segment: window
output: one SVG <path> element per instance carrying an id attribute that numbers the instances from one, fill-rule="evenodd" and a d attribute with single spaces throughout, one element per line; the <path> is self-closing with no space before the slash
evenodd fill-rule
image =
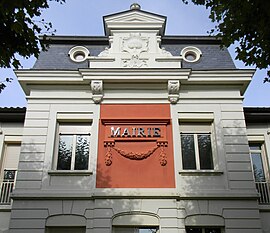
<path id="1" fill-rule="evenodd" d="M 9 143 L 5 145 L 4 157 L 3 158 L 1 171 L 0 178 L 0 188 L 1 186 L 0 195 L 0 204 L 10 204 L 11 202 L 10 194 L 11 194 L 14 188 L 16 173 L 18 165 L 19 160 L 20 150 L 21 147 L 19 143 Z"/>
<path id="2" fill-rule="evenodd" d="M 184 170 L 209 170 L 214 169 L 212 150 L 211 127 L 211 123 L 206 122 L 198 123 L 180 122 L 181 143 L 182 161 L 182 165 Z"/>
<path id="3" fill-rule="evenodd" d="M 186 233 L 221 233 L 221 229 L 220 228 L 212 227 L 204 227 L 206 228 L 198 227 L 186 227 Z"/>
<path id="4" fill-rule="evenodd" d="M 86 232 L 86 228 L 84 227 L 72 227 L 68 226 L 70 227 L 46 227 L 46 231 L 44 232 L 49 233 L 84 233 Z"/>
<path id="5" fill-rule="evenodd" d="M 255 182 L 265 182 L 266 180 L 264 168 L 263 164 L 262 151 L 262 145 L 257 143 L 253 143 L 249 145 L 250 150 L 251 162 L 252 160 L 253 173 Z"/>
<path id="6" fill-rule="evenodd" d="M 114 233 L 158 233 L 158 228 L 156 227 L 115 227 L 114 229 Z"/>
<path id="7" fill-rule="evenodd" d="M 201 50 L 196 47 L 190 46 L 183 48 L 181 52 L 181 56 L 182 56 L 184 61 L 189 62 L 195 62 L 199 61 L 199 60 L 202 55 L 202 54 Z"/>
<path id="8" fill-rule="evenodd" d="M 57 151 L 57 163 L 56 170 L 88 170 L 89 162 L 90 141 L 90 137 L 91 125 L 88 123 L 75 124 L 65 123 L 60 123 L 58 132 L 59 132 Z"/>
<path id="9" fill-rule="evenodd" d="M 86 60 L 89 55 L 89 51 L 86 47 L 80 46 L 76 46 L 72 48 L 71 48 L 69 52 L 70 59 L 75 62 L 82 62 Z"/>

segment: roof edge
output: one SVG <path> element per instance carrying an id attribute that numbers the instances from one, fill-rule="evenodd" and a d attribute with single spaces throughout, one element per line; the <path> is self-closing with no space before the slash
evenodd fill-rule
<path id="1" fill-rule="evenodd" d="M 86 44 L 104 45 L 108 45 L 109 41 L 109 38 L 106 36 L 74 36 L 64 35 L 54 36 L 50 36 L 44 35 L 46 36 L 39 36 L 39 40 L 50 45 L 51 44 L 81 44 L 88 45 Z"/>
<path id="2" fill-rule="evenodd" d="M 26 110 L 26 107 L 19 107 L 15 108 L 11 107 L 12 108 L 5 107 L 1 107 L 0 110 L 0 121 L 3 122 L 24 122 Z"/>
<path id="3" fill-rule="evenodd" d="M 261 123 L 270 122 L 270 107 L 244 107 L 244 112 L 245 118 L 247 123 Z"/>
<path id="4" fill-rule="evenodd" d="M 87 44 L 108 45 L 109 43 L 109 38 L 106 36 L 71 36 L 67 35 L 49 36 L 45 35 L 45 37 L 43 36 L 39 36 L 40 41 L 45 42 L 49 44 Z M 189 36 L 184 35 L 182 36 L 170 35 L 166 35 L 161 37 L 162 44 L 216 44 L 221 44 L 221 37 L 209 36 L 205 35 Z"/>

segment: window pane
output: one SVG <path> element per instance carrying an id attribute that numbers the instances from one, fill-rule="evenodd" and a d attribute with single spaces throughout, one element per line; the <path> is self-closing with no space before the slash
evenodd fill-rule
<path id="1" fill-rule="evenodd" d="M 194 144 L 194 135 L 182 134 L 181 137 L 182 158 L 183 164 L 183 169 L 196 169 L 195 153 Z"/>
<path id="2" fill-rule="evenodd" d="M 60 170 L 69 170 L 71 169 L 71 165 L 72 149 L 73 135 L 60 135 L 59 142 L 58 154 L 58 158 L 57 169 Z"/>
<path id="3" fill-rule="evenodd" d="M 144 228 L 146 229 L 141 228 L 136 230 L 138 230 L 138 233 L 156 233 L 157 231 L 157 229 L 155 228 Z M 137 231 L 135 232 L 137 233 Z"/>
<path id="4" fill-rule="evenodd" d="M 221 229 L 219 228 L 206 228 L 205 231 L 205 233 L 221 233 Z"/>
<path id="5" fill-rule="evenodd" d="M 191 227 L 187 227 L 186 230 L 187 233 L 202 233 L 202 228 Z"/>
<path id="6" fill-rule="evenodd" d="M 253 170 L 255 182 L 264 182 L 266 181 L 265 178 L 264 170 L 262 160 L 261 153 L 251 153 L 252 164 L 253 166 Z"/>
<path id="7" fill-rule="evenodd" d="M 213 169 L 213 160 L 212 155 L 211 140 L 211 136 L 208 134 L 201 134 L 203 135 L 198 135 L 199 156 L 200 158 L 200 169 Z"/>
<path id="8" fill-rule="evenodd" d="M 89 136 L 83 135 L 77 135 L 76 142 L 76 147 L 75 160 L 75 164 L 74 169 L 77 170 L 86 170 L 88 169 L 89 153 Z"/>
<path id="9" fill-rule="evenodd" d="M 6 180 L 10 181 L 14 181 L 16 172 L 16 170 L 4 170 L 4 181 L 8 181 Z"/>
<path id="10" fill-rule="evenodd" d="M 254 150 L 252 151 L 257 150 L 261 150 L 261 144 L 250 144 L 249 146 L 250 150 Z"/>
<path id="11" fill-rule="evenodd" d="M 158 228 L 156 227 L 115 227 L 113 231 L 115 233 L 156 233 L 158 232 Z"/>

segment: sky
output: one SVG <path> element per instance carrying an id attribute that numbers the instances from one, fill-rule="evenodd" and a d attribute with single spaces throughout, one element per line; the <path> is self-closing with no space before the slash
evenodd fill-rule
<path id="1" fill-rule="evenodd" d="M 202 6 L 196 6 L 191 3 L 186 5 L 180 0 L 97 0 L 66 0 L 66 4 L 60 4 L 52 1 L 49 8 L 43 11 L 42 16 L 47 22 L 52 22 L 53 27 L 56 31 L 55 35 L 65 35 L 100 36 L 104 36 L 102 16 L 127 10 L 129 9 L 131 4 L 135 2 L 140 4 L 142 10 L 162 15 L 167 16 L 166 35 L 207 35 L 207 31 L 211 30 L 215 26 L 208 18 L 208 11 Z M 266 75 L 266 70 L 257 70 L 245 94 L 244 106 L 263 107 L 270 107 L 270 83 L 263 84 L 263 80 Z M 0 107 L 22 107 L 26 106 L 26 101 L 25 96 L 20 86 L 12 69 L 0 69 L 0 78 L 2 81 L 4 77 L 9 77 L 13 78 L 12 83 L 8 83 L 6 88 L 0 95 Z M 36 59 L 32 57 L 28 60 L 20 59 L 24 69 L 28 69 L 32 67 Z M 241 69 L 251 67 L 245 67 L 242 62 L 235 61 L 236 67 Z M 233 60 L 235 57 L 234 46 L 230 46 L 229 50 Z"/>

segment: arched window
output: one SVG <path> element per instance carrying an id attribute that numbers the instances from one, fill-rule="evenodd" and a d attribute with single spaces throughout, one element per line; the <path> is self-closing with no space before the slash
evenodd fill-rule
<path id="1" fill-rule="evenodd" d="M 132 214 L 128 213 L 130 214 L 125 214 L 117 215 L 113 218 L 112 223 L 113 229 L 113 233 L 158 233 L 159 231 L 159 220 L 157 216 L 150 214 L 144 213 L 146 214 L 141 214 L 134 213 Z"/>
<path id="2" fill-rule="evenodd" d="M 84 216 L 74 215 L 57 215 L 55 216 L 50 216 L 46 221 L 46 233 L 85 233 L 86 231 L 86 220 Z"/>
<path id="3" fill-rule="evenodd" d="M 224 218 L 220 216 L 212 215 L 194 215 L 186 217 L 185 222 L 186 229 L 186 233 L 223 233 L 224 227 Z"/>

